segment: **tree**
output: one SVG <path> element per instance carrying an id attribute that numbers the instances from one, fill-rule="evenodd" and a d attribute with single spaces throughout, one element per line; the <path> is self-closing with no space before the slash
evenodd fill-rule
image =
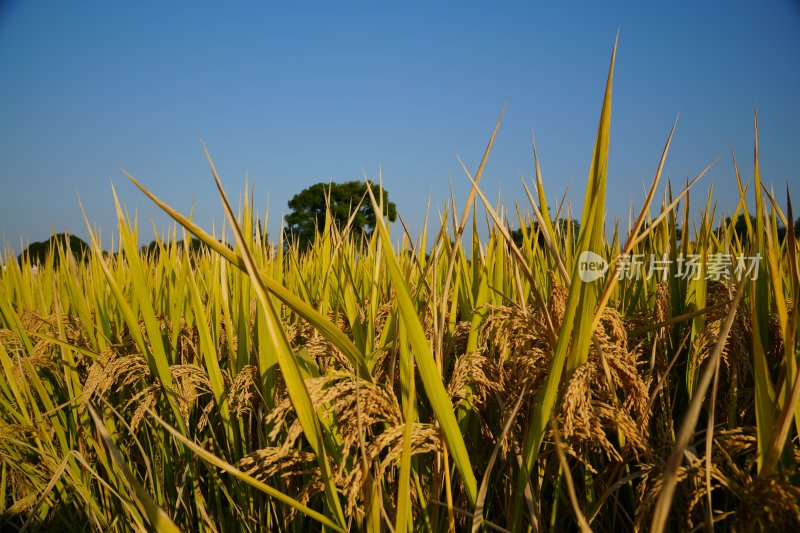
<path id="1" fill-rule="evenodd" d="M 743 243 L 749 242 L 747 228 L 747 220 L 744 214 L 740 214 L 734 223 L 734 231 Z M 788 231 L 786 227 L 779 221 L 777 225 L 777 232 L 778 242 L 782 241 L 786 236 Z M 796 237 L 800 237 L 800 217 L 795 222 L 793 230 Z M 750 224 L 755 230 L 756 224 L 756 217 L 751 215 L 750 218 Z M 726 217 L 724 227 L 730 227 L 732 220 L 730 217 Z M 721 235 L 723 230 L 723 226 L 722 224 L 716 229 L 717 235 Z"/>
<path id="2" fill-rule="evenodd" d="M 18 259 L 20 263 L 27 257 L 32 265 L 37 265 L 44 262 L 49 254 L 54 254 L 54 265 L 58 265 L 60 256 L 56 253 L 59 247 L 71 254 L 78 260 L 86 260 L 91 250 L 90 246 L 86 242 L 79 238 L 65 233 L 59 233 L 51 236 L 49 240 L 36 242 L 31 244 L 19 255 Z"/>
<path id="3" fill-rule="evenodd" d="M 342 183 L 318 183 L 307 188 L 294 196 L 288 203 L 291 212 L 285 217 L 286 231 L 290 239 L 295 239 L 302 247 L 306 247 L 314 240 L 317 227 L 321 231 L 325 224 L 327 213 L 331 214 L 333 223 L 342 228 L 346 225 L 353 211 L 357 208 L 350 230 L 356 237 L 371 235 L 376 223 L 375 214 L 368 196 L 366 182 L 351 181 Z M 385 216 L 391 221 L 396 220 L 396 205 L 388 200 L 388 193 L 379 186 L 370 182 L 370 186 L 377 200 L 382 191 Z"/>
<path id="4" fill-rule="evenodd" d="M 574 240 L 577 240 L 579 233 L 580 225 L 577 220 L 564 218 L 561 218 L 553 222 L 554 230 L 561 235 L 565 235 L 571 226 L 572 236 Z M 521 247 L 523 243 L 523 232 L 522 228 L 512 230 L 511 235 L 512 239 L 517 246 L 517 247 Z M 539 229 L 539 225 L 537 221 L 534 221 L 528 228 L 528 232 L 529 234 Z M 544 246 L 545 244 L 544 234 L 539 230 L 537 241 L 540 246 Z"/>
<path id="5" fill-rule="evenodd" d="M 146 245 L 140 247 L 140 252 L 157 258 L 160 253 L 161 247 L 165 245 L 162 243 L 160 245 L 158 240 L 153 240 Z M 192 236 L 190 241 L 189 248 L 190 254 L 197 254 L 204 253 L 210 249 L 206 244 L 196 237 Z"/>

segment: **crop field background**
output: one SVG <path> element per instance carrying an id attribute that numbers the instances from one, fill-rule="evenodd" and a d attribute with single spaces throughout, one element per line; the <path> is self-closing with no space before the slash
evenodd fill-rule
<path id="1" fill-rule="evenodd" d="M 785 185 L 762 182 L 759 170 L 758 121 L 754 121 L 754 157 L 741 158 L 723 186 L 738 188 L 740 200 L 734 212 L 720 213 L 699 169 L 697 178 L 659 188 L 673 133 L 666 131 L 663 154 L 654 154 L 650 191 L 625 224 L 609 228 L 605 219 L 607 164 L 614 62 L 612 57 L 583 204 L 570 207 L 544 188 L 538 166 L 524 198 L 507 211 L 484 195 L 479 185 L 502 115 L 477 169 L 463 169 L 472 187 L 464 205 L 431 206 L 422 234 L 413 240 L 402 224 L 379 221 L 369 236 L 327 223 L 307 250 L 285 241 L 269 242 L 249 189 L 232 205 L 208 156 L 227 218 L 218 235 L 162 202 L 145 176 L 128 177 L 177 222 L 156 248 L 141 252 L 138 225 L 115 196 L 119 225 L 113 254 L 105 254 L 94 234 L 91 253 L 79 258 L 60 248 L 39 266 L 6 252 L 0 283 L 0 527 L 5 529 L 209 531 L 541 531 L 788 530 L 800 528 L 800 371 L 800 275 L 792 202 Z M 662 258 L 667 266 L 649 276 L 627 276 L 628 257 Z M 608 270 L 595 281 L 583 281 L 581 255 L 588 250 L 607 262 Z M 737 259 L 759 257 L 757 272 L 742 272 Z M 698 276 L 681 276 L 687 257 L 697 258 Z M 361 201 L 382 213 L 379 193 Z M 556 223 L 574 210 L 577 226 Z M 724 221 L 746 219 L 743 233 Z M 709 265 L 721 257 L 730 260 L 714 272 Z"/>

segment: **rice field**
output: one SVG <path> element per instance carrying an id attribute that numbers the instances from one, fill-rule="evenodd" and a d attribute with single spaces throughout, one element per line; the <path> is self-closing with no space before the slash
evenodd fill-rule
<path id="1" fill-rule="evenodd" d="M 119 222 L 116 254 L 104 254 L 94 234 L 91 253 L 77 258 L 61 248 L 40 266 L 6 253 L 0 283 L 0 529 L 82 531 L 567 531 L 759 530 L 800 527 L 800 374 L 798 370 L 800 319 L 798 253 L 792 228 L 792 199 L 760 180 L 757 119 L 753 165 L 738 167 L 725 186 L 738 187 L 741 199 L 733 212 L 717 212 L 712 191 L 705 195 L 696 184 L 708 168 L 687 183 L 666 183 L 661 174 L 673 134 L 669 131 L 662 154 L 655 154 L 650 192 L 624 228 L 605 221 L 606 175 L 614 61 L 612 57 L 579 224 L 558 224 L 570 209 L 543 187 L 539 168 L 510 213 L 489 202 L 479 185 L 502 115 L 476 171 L 464 170 L 472 187 L 464 206 L 447 201 L 437 221 L 432 213 L 418 238 L 380 219 L 371 236 L 326 224 L 308 250 L 283 241 L 267 243 L 249 190 L 233 208 L 208 157 L 228 219 L 221 235 L 213 235 L 167 205 L 134 176 L 128 177 L 177 222 L 155 250 L 141 251 L 138 227 L 115 198 Z M 748 223 L 744 234 L 725 222 L 742 215 Z M 370 195 L 362 200 L 381 213 L 381 198 Z M 206 245 L 191 247 L 193 236 Z"/>

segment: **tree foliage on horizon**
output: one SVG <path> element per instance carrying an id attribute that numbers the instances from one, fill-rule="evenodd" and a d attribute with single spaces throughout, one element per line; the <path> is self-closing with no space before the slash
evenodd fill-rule
<path id="1" fill-rule="evenodd" d="M 20 264 L 27 255 L 32 264 L 39 264 L 44 263 L 48 255 L 54 252 L 57 246 L 70 251 L 73 256 L 77 259 L 86 258 L 91 252 L 91 247 L 84 241 L 76 236 L 65 233 L 58 233 L 51 236 L 48 240 L 33 242 L 17 256 Z M 53 259 L 54 265 L 58 265 L 59 261 L 59 257 L 57 253 Z"/>
<path id="2" fill-rule="evenodd" d="M 560 218 L 559 219 L 552 221 L 555 229 L 562 233 L 565 233 L 571 229 L 573 238 L 577 240 L 580 228 L 580 224 L 576 219 Z M 536 232 L 537 236 L 537 241 L 540 246 L 545 246 L 544 236 L 540 230 L 538 222 L 534 221 L 527 228 L 528 232 Z M 523 246 L 523 228 L 518 228 L 510 232 L 513 242 L 519 247 Z"/>
<path id="3" fill-rule="evenodd" d="M 305 247 L 314 240 L 316 229 L 322 229 L 325 225 L 327 213 L 331 214 L 334 223 L 340 228 L 344 227 L 355 209 L 356 212 L 351 225 L 352 232 L 358 237 L 363 235 L 370 236 L 375 226 L 376 218 L 367 194 L 367 182 L 354 181 L 339 183 L 316 183 L 297 194 L 287 203 L 291 211 L 285 218 L 285 230 L 289 239 L 297 241 L 301 247 Z M 384 214 L 391 222 L 396 220 L 396 205 L 389 201 L 388 191 L 373 182 L 368 182 L 377 199 L 382 193 Z"/>
<path id="4" fill-rule="evenodd" d="M 748 236 L 747 223 L 746 217 L 743 213 L 739 215 L 734 222 L 731 217 L 724 217 L 724 226 L 722 223 L 716 230 L 719 235 L 724 229 L 732 224 L 734 225 L 734 231 L 741 240 L 747 240 Z M 779 241 L 783 241 L 788 232 L 787 228 L 779 221 L 777 225 L 777 236 Z M 800 217 L 798 217 L 794 223 L 793 230 L 796 237 L 800 238 Z M 750 217 L 750 225 L 754 227 L 756 223 L 756 217 L 752 215 Z"/>

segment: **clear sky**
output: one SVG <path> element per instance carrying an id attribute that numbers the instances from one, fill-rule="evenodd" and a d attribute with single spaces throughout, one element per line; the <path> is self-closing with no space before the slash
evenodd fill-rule
<path id="1" fill-rule="evenodd" d="M 787 182 L 800 205 L 800 3 L 786 0 L 734 2 L 588 2 L 437 2 L 349 3 L 187 2 L 13 1 L 0 3 L 0 237 L 18 251 L 21 244 L 48 238 L 52 228 L 86 237 L 77 195 L 108 244 L 115 225 L 112 182 L 130 213 L 138 212 L 143 243 L 152 239 L 151 220 L 162 230 L 169 220 L 123 177 L 125 168 L 169 203 L 186 212 L 195 202 L 197 221 L 208 228 L 223 215 L 198 139 L 205 139 L 230 195 L 237 198 L 248 175 L 260 207 L 270 202 L 270 234 L 276 235 L 279 217 L 291 195 L 318 181 L 362 179 L 383 170 L 384 185 L 413 233 L 420 229 L 429 196 L 436 208 L 448 198 L 450 178 L 461 206 L 470 187 L 456 156 L 474 171 L 505 100 L 509 106 L 481 187 L 491 199 L 500 194 L 508 206 L 525 201 L 518 177 L 532 178 L 531 134 L 535 132 L 548 195 L 560 197 L 572 177 L 572 199 L 580 209 L 613 41 L 620 29 L 611 132 L 608 215 L 625 219 L 631 201 L 640 206 L 673 120 L 681 113 L 665 175 L 680 183 L 720 155 L 721 159 L 694 195 L 695 214 L 713 181 L 720 209 L 732 209 L 736 199 L 730 147 L 735 147 L 745 177 L 752 177 L 753 111 L 757 104 L 760 122 L 762 175 L 783 197 Z"/>

